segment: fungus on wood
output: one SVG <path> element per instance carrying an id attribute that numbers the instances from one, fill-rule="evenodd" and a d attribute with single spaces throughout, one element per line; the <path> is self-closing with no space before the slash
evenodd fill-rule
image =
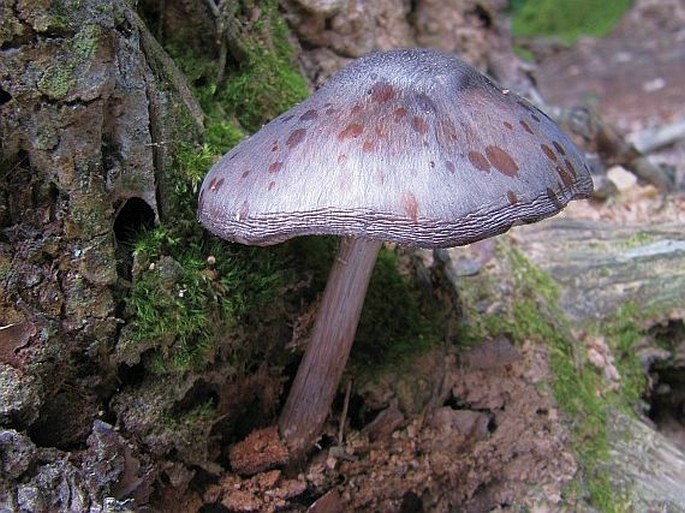
<path id="1" fill-rule="evenodd" d="M 460 246 L 507 231 L 514 224 L 529 223 L 556 214 L 572 199 L 588 197 L 593 185 L 582 154 L 549 117 L 522 98 L 502 88 L 451 54 L 423 48 L 371 53 L 352 62 L 306 100 L 264 126 L 261 130 L 236 146 L 214 166 L 204 180 L 199 197 L 199 221 L 216 236 L 244 244 L 271 245 L 302 235 L 338 235 L 343 238 L 318 311 L 313 331 L 279 420 L 281 434 L 293 454 L 302 455 L 320 435 L 350 352 L 371 272 L 383 241 L 424 248 Z"/>

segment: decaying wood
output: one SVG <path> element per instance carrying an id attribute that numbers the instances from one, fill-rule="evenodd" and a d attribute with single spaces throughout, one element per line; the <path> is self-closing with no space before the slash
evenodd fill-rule
<path id="1" fill-rule="evenodd" d="M 630 503 L 630 511 L 661 511 L 676 512 L 683 511 L 685 507 L 685 456 L 674 444 L 645 423 L 615 411 L 610 424 L 609 442 L 611 459 L 611 465 L 607 465 L 607 470 L 616 488 L 625 492 Z M 657 505 L 661 509 L 654 509 Z"/>
<path id="2" fill-rule="evenodd" d="M 679 141 L 685 140 L 685 119 L 680 119 L 674 122 L 654 128 L 646 129 L 640 132 L 632 138 L 633 144 L 637 150 L 644 154 L 647 154 L 671 145 Z"/>
<path id="3" fill-rule="evenodd" d="M 560 114 L 559 121 L 565 129 L 575 135 L 580 141 L 585 149 L 598 154 L 605 166 L 620 165 L 634 173 L 637 177 L 654 186 L 661 192 L 669 192 L 675 188 L 672 180 L 663 169 L 646 159 L 643 153 L 627 140 L 612 126 L 603 120 L 600 114 L 585 106 L 578 106 Z"/>
<path id="4" fill-rule="evenodd" d="M 685 225 L 681 222 L 621 226 L 600 222 L 561 218 L 515 229 L 512 233 L 524 255 L 543 270 L 549 273 L 560 286 L 560 306 L 570 319 L 578 321 L 599 320 L 611 317 L 623 304 L 633 304 L 645 311 L 667 312 L 685 305 Z"/>
<path id="5" fill-rule="evenodd" d="M 530 262 L 548 274 L 558 286 L 558 305 L 575 328 L 581 330 L 591 323 L 601 324 L 615 316 L 622 306 L 630 304 L 646 315 L 653 315 L 655 324 L 665 318 L 681 319 L 685 312 L 685 225 L 682 221 L 645 223 L 628 225 L 602 221 L 581 220 L 561 217 L 513 229 L 508 235 L 464 248 L 450 248 L 446 270 L 458 289 L 469 295 L 469 279 L 483 284 L 476 289 L 493 297 L 479 296 L 479 303 L 486 312 L 508 310 L 517 299 L 508 281 L 514 272 L 501 256 L 513 246 Z M 616 499 L 630 504 L 629 510 L 638 512 L 659 511 L 685 512 L 685 454 L 666 436 L 643 420 L 617 412 L 611 412 L 612 422 L 607 426 L 610 451 L 609 459 L 601 465 L 610 477 Z"/>

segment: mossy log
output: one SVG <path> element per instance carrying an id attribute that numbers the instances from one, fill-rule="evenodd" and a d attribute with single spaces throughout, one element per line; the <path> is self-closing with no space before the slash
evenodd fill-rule
<path id="1" fill-rule="evenodd" d="M 554 289 L 534 291 L 539 298 L 540 316 L 559 316 L 558 328 L 573 333 L 579 380 L 585 366 L 592 365 L 585 356 L 588 333 L 602 333 L 625 311 L 634 312 L 636 326 L 649 327 L 669 320 L 682 322 L 685 302 L 685 225 L 679 221 L 620 225 L 605 221 L 592 221 L 561 217 L 532 225 L 519 227 L 495 241 L 485 241 L 465 249 L 457 248 L 449 250 L 446 271 L 454 283 L 463 303 L 476 303 L 480 315 L 515 310 L 517 292 L 510 282 L 511 276 L 521 272 L 506 263 L 512 251 L 550 278 L 549 284 L 544 280 L 528 285 L 538 290 L 543 283 Z M 608 399 L 602 404 L 604 425 L 601 429 L 609 449 L 595 469 L 600 469 L 608 479 L 611 498 L 617 511 L 663 511 L 684 512 L 685 455 L 680 447 L 640 415 L 615 410 Z M 613 386 L 620 397 L 626 375 L 618 377 Z M 612 384 L 606 383 L 596 390 L 598 396 L 605 397 L 603 387 Z M 635 358 L 639 348 L 634 346 L 627 349 Z M 637 411 L 639 405 L 626 401 L 628 405 Z M 571 422 L 584 422 L 579 416 Z M 650 362 L 642 360 L 642 365 L 648 367 Z M 593 479 L 589 474 L 580 481 Z"/>
<path id="2" fill-rule="evenodd" d="M 532 262 L 550 275 L 558 286 L 558 305 L 575 327 L 584 328 L 593 323 L 601 325 L 614 317 L 628 305 L 641 323 L 647 326 L 670 320 L 682 320 L 685 309 L 685 224 L 679 221 L 620 225 L 605 222 L 561 218 L 516 229 L 512 234 L 521 252 Z M 612 412 L 607 427 L 609 458 L 604 465 L 617 499 L 629 511 L 685 511 L 685 453 L 650 423 L 634 415 Z"/>
<path id="3" fill-rule="evenodd" d="M 623 306 L 629 303 L 645 314 L 666 314 L 685 305 L 685 224 L 681 222 L 651 224 L 615 225 L 604 222 L 561 218 L 516 229 L 513 234 L 518 247 L 527 258 L 552 277 L 559 286 L 559 306 L 573 322 L 598 321 L 610 318 Z"/>
<path id="4" fill-rule="evenodd" d="M 618 494 L 625 496 L 626 511 L 643 512 L 654 511 L 685 512 L 685 454 L 666 438 L 646 424 L 628 415 L 617 413 L 613 418 L 609 434 L 610 458 L 607 469 Z"/>

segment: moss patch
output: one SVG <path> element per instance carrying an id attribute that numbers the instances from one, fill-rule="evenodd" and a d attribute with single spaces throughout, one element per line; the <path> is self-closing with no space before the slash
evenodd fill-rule
<path id="1" fill-rule="evenodd" d="M 581 35 L 603 36 L 610 32 L 623 14 L 631 7 L 631 0 L 617 0 L 608 2 L 603 0 L 520 0 L 514 2 L 513 31 L 515 36 L 557 36 L 567 43 L 572 43 Z"/>
<path id="2" fill-rule="evenodd" d="M 274 1 L 263 2 L 260 18 L 255 23 L 251 31 L 256 37 L 244 39 L 243 44 L 248 58 L 228 77 L 226 89 L 221 94 L 224 101 L 232 106 L 233 111 L 243 127 L 250 131 L 255 131 L 265 123 L 296 103 L 305 99 L 310 94 L 307 84 L 300 73 L 294 67 L 294 51 L 288 40 L 288 30 L 278 10 L 278 4 Z M 258 39 L 263 33 L 268 33 L 270 44 L 264 45 Z"/>
<path id="3" fill-rule="evenodd" d="M 140 342 L 145 341 L 157 350 L 150 361 L 150 368 L 157 373 L 201 370 L 213 361 L 219 348 L 227 357 L 229 364 L 239 366 L 238 358 L 243 358 L 250 351 L 244 351 L 237 345 L 242 341 L 233 330 L 251 314 L 257 315 L 260 309 L 275 301 L 283 284 L 284 258 L 274 258 L 274 251 L 230 245 L 214 238 L 197 237 L 194 241 L 185 240 L 160 227 L 144 235 L 136 244 L 135 255 L 140 271 L 127 301 L 132 316 L 130 339 Z"/>
<path id="4" fill-rule="evenodd" d="M 76 78 L 74 75 L 74 69 L 73 65 L 56 63 L 47 68 L 38 82 L 38 89 L 49 98 L 58 100 L 66 98 L 66 97 L 76 83 Z"/>
<path id="5" fill-rule="evenodd" d="M 289 45 L 287 29 L 278 12 L 275 0 L 260 5 L 260 15 L 241 42 L 247 51 L 247 61 L 228 69 L 224 83 L 217 83 L 218 69 L 210 53 L 193 47 L 182 40 L 167 41 L 165 47 L 185 74 L 206 116 L 206 130 L 203 144 L 177 144 L 174 163 L 165 179 L 169 185 L 165 190 L 168 213 L 159 227 L 136 237 L 133 287 L 127 299 L 130 321 L 126 331 L 129 346 L 137 343 L 146 354 L 145 363 L 156 373 L 200 371 L 219 358 L 229 366 L 244 367 L 265 347 L 258 340 L 262 320 L 283 313 L 287 299 L 282 292 L 301 277 L 287 245 L 273 249 L 250 248 L 224 242 L 206 233 L 196 221 L 197 197 L 204 176 L 217 159 L 254 129 L 308 95 L 306 83 L 293 66 L 293 51 Z M 179 39 L 185 34 L 174 34 Z"/>
<path id="6" fill-rule="evenodd" d="M 102 28 L 95 24 L 87 24 L 77 32 L 64 48 L 65 52 L 55 63 L 47 67 L 37 84 L 39 91 L 54 100 L 65 100 L 83 77 L 85 69 L 93 59 L 102 39 Z"/>
<path id="7" fill-rule="evenodd" d="M 169 42 L 165 47 L 195 87 L 196 96 L 207 116 L 206 142 L 220 153 L 224 153 L 248 133 L 258 130 L 262 125 L 297 103 L 305 99 L 309 94 L 307 83 L 296 67 L 294 51 L 290 43 L 288 30 L 278 10 L 277 1 L 265 1 L 260 7 L 260 17 L 241 33 L 240 42 L 245 56 L 243 61 L 229 66 L 223 84 L 217 84 L 218 70 L 215 63 L 205 55 L 190 52 L 183 42 Z"/>

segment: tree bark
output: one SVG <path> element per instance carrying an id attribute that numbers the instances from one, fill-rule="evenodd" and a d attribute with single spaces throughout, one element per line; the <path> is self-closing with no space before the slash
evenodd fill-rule
<path id="1" fill-rule="evenodd" d="M 117 339 L 130 262 L 131 242 L 122 239 L 156 223 L 165 201 L 161 191 L 168 179 L 177 142 L 195 142 L 202 130 L 202 114 L 183 77 L 147 30 L 127 0 L 90 0 L 77 2 L 3 2 L 0 6 L 0 268 L 0 426 L 0 438 L 12 437 L 13 430 L 27 432 L 40 447 L 57 447 L 35 464 L 26 463 L 21 472 L 0 470 L 0 509 L 42 511 L 67 511 L 66 496 L 71 497 L 72 511 L 94 511 L 103 506 L 104 491 L 117 488 L 117 472 L 94 472 L 73 467 L 61 449 L 84 448 L 119 383 L 112 351 Z M 143 490 L 138 499 L 144 504 L 156 475 L 151 468 L 139 468 L 130 477 Z M 123 442 L 113 447 L 106 460 L 131 459 Z M 63 483 L 44 476 L 52 471 L 68 476 Z M 35 495 L 21 497 L 21 489 L 34 485 Z"/>

